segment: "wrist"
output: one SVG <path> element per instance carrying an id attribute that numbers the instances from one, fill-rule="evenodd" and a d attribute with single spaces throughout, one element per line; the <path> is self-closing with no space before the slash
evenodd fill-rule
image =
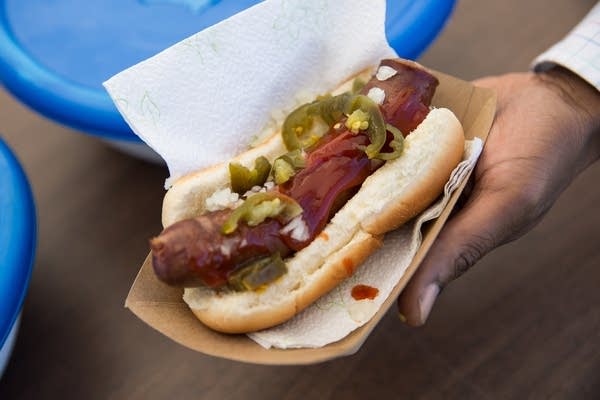
<path id="1" fill-rule="evenodd" d="M 565 68 L 558 66 L 549 70 L 542 72 L 536 74 L 538 80 L 544 85 L 556 93 L 559 97 L 563 104 L 570 111 L 573 132 L 581 142 L 584 153 L 582 169 L 586 167 L 600 158 L 600 91 L 571 71 Z"/>

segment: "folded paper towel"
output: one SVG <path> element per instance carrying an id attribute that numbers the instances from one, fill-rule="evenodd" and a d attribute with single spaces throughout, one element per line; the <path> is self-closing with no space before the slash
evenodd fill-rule
<path id="1" fill-rule="evenodd" d="M 265 133 L 300 103 L 331 90 L 345 79 L 370 66 L 376 65 L 382 58 L 397 56 L 385 37 L 385 0 L 268 0 L 217 24 L 112 77 L 104 85 L 121 113 L 136 134 L 165 159 L 171 176 L 166 185 L 186 173 L 227 160 L 247 149 L 253 137 Z"/>

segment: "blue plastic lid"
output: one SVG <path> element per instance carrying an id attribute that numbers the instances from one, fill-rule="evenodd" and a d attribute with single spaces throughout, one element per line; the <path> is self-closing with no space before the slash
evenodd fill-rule
<path id="1" fill-rule="evenodd" d="M 28 285 L 32 269 L 36 242 L 36 220 L 34 202 L 28 181 L 18 161 L 5 143 L 0 139 L 0 283 L 0 348 L 2 347 L 21 309 Z"/>
<path id="2" fill-rule="evenodd" d="M 0 78 L 8 90 L 35 110 L 56 121 L 80 130 L 110 139 L 138 141 L 111 102 L 101 83 L 118 72 L 149 57 L 191 35 L 261 1 L 259 0 L 86 0 L 0 0 Z M 388 0 L 386 31 L 390 43 L 400 56 L 413 59 L 419 56 L 438 34 L 451 12 L 456 0 Z"/>

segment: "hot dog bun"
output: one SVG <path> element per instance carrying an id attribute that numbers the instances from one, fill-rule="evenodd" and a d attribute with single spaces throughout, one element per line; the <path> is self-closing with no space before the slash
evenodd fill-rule
<path id="1" fill-rule="evenodd" d="M 196 316 L 205 324 L 215 330 L 228 333 L 243 333 L 263 329 L 286 321 L 329 291 L 345 278 L 382 244 L 383 234 L 401 225 L 419 213 L 439 196 L 453 169 L 461 160 L 464 144 L 464 134 L 461 124 L 449 109 L 433 109 L 426 118 L 406 139 L 402 156 L 385 164 L 366 180 L 357 194 L 342 207 L 318 237 L 308 246 L 285 261 L 289 272 L 260 291 L 235 292 L 228 289 L 193 288 L 184 290 L 184 299 Z M 222 164 L 180 179 L 167 193 L 163 207 L 163 223 L 167 226 L 176 221 L 201 214 L 205 198 L 228 183 L 227 164 Z M 260 146 L 241 155 L 237 161 L 249 166 L 257 156 L 263 155 L 271 159 L 285 151 L 278 134 Z"/>

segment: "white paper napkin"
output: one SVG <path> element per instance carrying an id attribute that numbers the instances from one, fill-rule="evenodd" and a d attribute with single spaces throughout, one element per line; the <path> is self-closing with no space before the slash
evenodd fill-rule
<path id="1" fill-rule="evenodd" d="M 397 56 L 385 38 L 385 0 L 268 0 L 188 38 L 153 57 L 112 77 L 104 85 L 123 116 L 136 134 L 165 159 L 171 175 L 166 186 L 175 179 L 191 171 L 230 159 L 246 149 L 253 138 L 274 125 L 273 119 L 290 111 L 300 103 L 331 90 L 346 78 L 369 66 L 375 65 L 383 58 Z"/>

